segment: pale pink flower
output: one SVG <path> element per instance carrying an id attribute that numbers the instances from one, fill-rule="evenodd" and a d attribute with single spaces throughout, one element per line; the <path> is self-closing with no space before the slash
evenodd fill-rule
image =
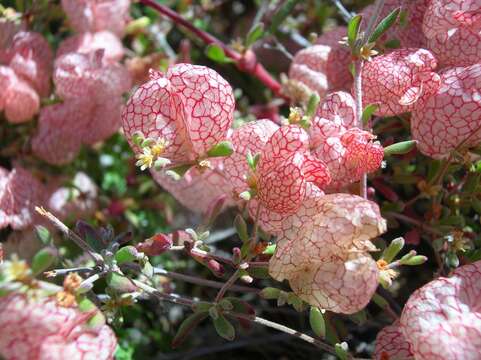
<path id="1" fill-rule="evenodd" d="M 428 47 L 435 55 L 441 67 L 466 66 L 479 63 L 481 56 L 481 11 L 479 0 L 432 0 L 429 5 L 424 17 L 423 28 L 424 33 L 428 39 Z"/>
<path id="2" fill-rule="evenodd" d="M 374 354 L 374 358 L 377 360 L 383 360 L 396 359 L 403 360 L 414 359 L 410 345 L 407 341 L 399 325 L 399 321 L 397 321 L 389 326 L 384 327 L 378 334 L 376 338 L 376 342 Z"/>
<path id="3" fill-rule="evenodd" d="M 459 67 L 447 70 L 441 74 L 441 85 L 438 90 L 426 103 L 416 107 L 412 114 L 411 127 L 413 138 L 418 141 L 418 148 L 426 155 L 436 158 L 442 158 L 448 156 L 450 152 L 462 145 L 463 149 L 478 145 L 481 139 L 481 64 L 465 67 Z"/>
<path id="4" fill-rule="evenodd" d="M 437 91 L 440 83 L 440 76 L 434 72 L 437 65 L 435 58 L 430 52 L 424 49 L 400 49 L 392 52 L 386 55 L 377 56 L 372 60 L 364 64 L 362 75 L 363 91 L 363 104 L 377 104 L 379 107 L 375 114 L 379 116 L 390 116 L 412 111 L 416 103 L 424 101 Z"/>
<path id="5" fill-rule="evenodd" d="M 205 214 L 209 208 L 211 204 L 222 196 L 227 195 L 227 200 L 224 206 L 230 206 L 234 204 L 231 196 L 232 190 L 230 182 L 222 175 L 223 167 L 222 162 L 215 160 L 210 162 L 213 169 L 199 169 L 195 167 L 191 168 L 181 179 L 175 180 L 168 175 L 161 171 L 152 170 L 151 173 L 155 181 L 159 184 L 175 198 L 180 203 L 191 211 L 201 214 Z"/>
<path id="6" fill-rule="evenodd" d="M 481 358 L 481 315 L 479 305 L 479 301 L 481 294 L 481 260 L 472 264 L 463 266 L 455 270 L 450 278 L 439 277 L 427 284 L 413 293 L 405 305 L 400 321 L 400 326 L 405 338 L 410 345 L 415 358 L 430 360 L 473 360 Z"/>
<path id="7" fill-rule="evenodd" d="M 1 167 L 0 170 L 0 228 L 10 226 L 15 230 L 20 230 L 25 228 L 32 224 L 35 216 L 35 212 L 34 207 L 42 204 L 44 193 L 44 188 L 41 182 L 34 177 L 30 172 L 20 167 L 16 167 L 9 172 Z"/>
<path id="8" fill-rule="evenodd" d="M 233 115 L 235 104 L 232 89 L 225 79 L 213 70 L 203 66 L 186 64 L 177 64 L 169 68 L 165 75 L 155 71 L 151 71 L 151 80 L 139 87 L 129 100 L 122 116 L 123 128 L 128 141 L 136 153 L 141 153 L 141 149 L 133 143 L 132 138 L 135 133 L 141 133 L 146 138 L 150 138 L 163 144 L 162 157 L 169 159 L 174 165 L 204 157 L 210 148 L 227 138 L 227 133 L 233 120 Z"/>
<path id="9" fill-rule="evenodd" d="M 101 32 L 89 33 L 85 33 L 74 35 L 62 41 L 57 51 L 57 56 L 58 58 L 69 53 L 80 53 L 85 54 L 92 53 L 98 50 L 104 49 L 104 61 L 113 63 L 121 60 L 124 55 L 124 49 L 121 41 L 116 35 L 108 31 L 99 31 Z"/>
<path id="10" fill-rule="evenodd" d="M 363 174 L 373 172 L 380 167 L 384 155 L 383 148 L 379 143 L 374 141 L 375 137 L 372 133 L 358 129 L 356 125 L 355 101 L 350 94 L 343 92 L 335 92 L 327 95 L 325 100 L 320 106 L 309 130 L 311 153 L 315 158 L 324 162 L 328 167 L 332 180 L 328 188 L 337 190 L 348 184 L 359 180 Z"/>
<path id="11" fill-rule="evenodd" d="M 114 333 L 106 324 L 93 327 L 87 325 L 87 321 L 93 314 L 81 313 L 78 309 L 61 307 L 53 300 L 46 298 L 31 298 L 21 294 L 11 294 L 0 298 L 0 354 L 7 359 L 56 360 L 66 359 L 77 360 L 96 359 L 103 360 L 112 359 L 117 343 Z"/>
<path id="12" fill-rule="evenodd" d="M 2 88 L 2 92 L 0 95 L 0 111 L 4 111 L 6 119 L 10 122 L 15 123 L 21 123 L 29 120 L 38 112 L 40 105 L 40 100 L 38 95 L 29 83 L 19 78 L 15 72 L 10 67 L 0 66 L 0 87 Z"/>
<path id="13" fill-rule="evenodd" d="M 62 0 L 62 6 L 68 17 L 69 22 L 73 29 L 80 33 L 85 32 L 110 31 L 118 36 L 122 36 L 124 32 L 125 27 L 130 20 L 129 12 L 130 0 Z"/>
<path id="14" fill-rule="evenodd" d="M 323 195 L 311 186 L 304 202 L 297 212 L 282 222 L 282 230 L 278 236 L 276 251 L 269 263 L 269 271 L 272 277 L 279 281 L 287 279 L 292 289 L 301 299 L 314 306 L 339 313 L 354 313 L 366 306 L 378 285 L 378 269 L 376 263 L 366 252 L 376 249 L 370 240 L 386 231 L 386 222 L 381 216 L 377 204 L 354 195 L 346 194 Z"/>

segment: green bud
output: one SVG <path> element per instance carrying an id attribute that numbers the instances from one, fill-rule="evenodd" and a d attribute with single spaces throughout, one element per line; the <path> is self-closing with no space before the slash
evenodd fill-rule
<path id="1" fill-rule="evenodd" d="M 411 151 L 416 145 L 417 141 L 415 140 L 408 140 L 410 141 L 405 141 L 393 144 L 384 148 L 384 156 L 399 155 L 405 154 Z"/>
<path id="2" fill-rule="evenodd" d="M 403 238 L 399 237 L 391 241 L 391 242 L 388 247 L 384 250 L 382 257 L 387 263 L 390 263 L 397 255 L 404 246 L 405 242 Z"/>
<path id="3" fill-rule="evenodd" d="M 407 261 L 402 262 L 402 265 L 414 266 L 423 264 L 424 263 L 429 259 L 426 256 L 422 255 L 415 255 L 406 260 Z"/>

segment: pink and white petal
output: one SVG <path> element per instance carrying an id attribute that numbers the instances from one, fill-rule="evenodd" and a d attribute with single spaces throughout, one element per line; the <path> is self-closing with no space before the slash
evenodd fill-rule
<path id="1" fill-rule="evenodd" d="M 481 64 L 466 67 L 457 67 L 441 73 L 441 79 L 442 83 L 437 92 L 424 104 L 416 107 L 412 114 L 411 127 L 413 138 L 418 141 L 418 148 L 423 154 L 439 159 L 447 156 L 462 143 L 467 148 L 478 145 L 481 140 L 481 133 L 479 129 L 481 125 Z"/>
<path id="2" fill-rule="evenodd" d="M 310 144 L 310 148 L 315 152 L 321 148 L 326 147 L 326 142 L 328 138 L 338 138 L 345 133 L 346 129 L 338 119 L 334 119 L 330 120 L 325 118 L 318 117 L 316 116 L 313 120 L 309 129 Z"/>
<path id="3" fill-rule="evenodd" d="M 39 110 L 40 104 L 40 100 L 35 90 L 25 81 L 16 77 L 12 82 L 9 88 L 5 89 L 5 93 L 3 95 L 4 107 L 5 115 L 8 121 L 14 123 L 21 123 L 32 119 L 36 115 Z"/>
<path id="4" fill-rule="evenodd" d="M 429 360 L 437 359 L 444 360 L 451 359 L 455 360 L 460 359 L 474 360 L 481 357 L 481 316 L 478 299 L 481 295 L 481 260 L 472 264 L 463 266 L 455 270 L 450 278 L 441 277 L 430 282 L 412 294 L 404 308 L 400 322 L 404 336 L 411 345 L 413 354 L 418 358 Z"/>
<path id="5" fill-rule="evenodd" d="M 41 110 L 37 132 L 32 139 L 32 149 L 35 155 L 41 159 L 51 164 L 58 165 L 69 163 L 77 154 L 80 149 L 85 133 L 85 127 L 91 119 L 94 106 L 92 103 L 81 100 L 68 100 L 63 103 L 45 107 Z"/>
<path id="6" fill-rule="evenodd" d="M 135 133 L 140 132 L 146 138 L 151 138 L 157 141 L 163 141 L 168 143 L 163 156 L 168 158 L 173 162 L 184 162 L 194 157 L 191 150 L 191 145 L 188 140 L 188 136 L 182 118 L 184 114 L 180 106 L 181 102 L 171 84 L 166 78 L 154 76 L 150 81 L 142 85 L 136 90 L 127 103 L 122 113 L 122 124 L 124 132 L 128 142 L 135 152 L 140 153 L 141 149 L 133 143 L 132 138 Z"/>
<path id="7" fill-rule="evenodd" d="M 267 119 L 261 119 L 246 124 L 234 130 L 230 140 L 234 148 L 234 153 L 229 157 L 224 160 L 225 170 L 226 175 L 232 182 L 234 191 L 240 193 L 248 189 L 246 178 L 249 172 L 249 169 L 246 158 L 249 151 L 253 157 L 254 156 L 261 153 L 266 143 L 270 139 L 274 132 L 278 130 L 279 126 Z"/>
<path id="8" fill-rule="evenodd" d="M 84 33 L 72 36 L 64 40 L 59 47 L 56 54 L 59 57 L 72 52 L 77 52 L 87 54 L 94 51 L 104 49 L 104 60 L 111 63 L 119 61 L 124 57 L 124 49 L 119 37 L 108 31 L 99 31 L 101 32 L 89 33 Z"/>
<path id="9" fill-rule="evenodd" d="M 228 82 L 212 69 L 203 66 L 180 63 L 170 67 L 167 72 L 166 77 L 170 82 L 172 87 L 172 91 L 175 91 L 182 103 L 184 114 L 182 118 L 193 148 L 197 154 L 202 155 L 215 145 L 226 139 L 226 135 L 232 123 L 235 105 L 232 89 Z"/>
<path id="10" fill-rule="evenodd" d="M 370 255 L 361 253 L 352 253 L 346 257 L 334 255 L 331 257 L 322 261 L 308 261 L 296 265 L 304 270 L 296 273 L 294 277 L 289 279 L 290 286 L 296 295 L 311 305 L 324 309 L 338 313 L 351 314 L 360 311 L 368 304 L 378 285 L 378 280 L 379 272 L 376 263 Z"/>
<path id="11" fill-rule="evenodd" d="M 329 93 L 317 110 L 317 115 L 318 117 L 330 120 L 337 124 L 341 124 L 348 129 L 359 126 L 356 123 L 356 107 L 354 99 L 349 93 L 342 91 L 336 91 L 338 92 Z"/>
<path id="12" fill-rule="evenodd" d="M 110 101 L 94 105 L 89 121 L 85 123 L 84 136 L 82 139 L 82 143 L 92 145 L 98 142 L 106 140 L 120 129 L 122 123 L 121 119 L 121 115 L 124 105 L 121 97 L 111 98 Z"/>
<path id="13" fill-rule="evenodd" d="M 390 116 L 412 111 L 416 103 L 424 101 L 434 94 L 437 89 L 431 86 L 424 86 L 422 94 L 418 95 L 418 102 L 409 105 L 402 105 L 400 101 L 409 89 L 415 87 L 420 87 L 431 81 L 439 82 L 437 75 L 433 71 L 437 65 L 436 60 L 430 52 L 424 49 L 399 49 L 388 54 L 375 57 L 372 61 L 366 62 L 362 72 L 363 82 L 363 104 L 377 104 L 379 107 L 375 114 L 381 116 Z"/>
<path id="14" fill-rule="evenodd" d="M 374 354 L 374 360 L 380 360 L 396 359 L 403 360 L 414 359 L 414 356 L 411 351 L 411 345 L 407 342 L 399 325 L 399 321 L 397 321 L 391 325 L 384 327 L 378 334 L 376 338 L 376 342 Z"/>
<path id="15" fill-rule="evenodd" d="M 313 183 L 319 188 L 324 189 L 331 182 L 331 178 L 329 170 L 327 166 L 324 162 L 317 159 L 311 155 L 306 155 L 304 159 L 303 168 L 302 170 L 306 181 Z"/>

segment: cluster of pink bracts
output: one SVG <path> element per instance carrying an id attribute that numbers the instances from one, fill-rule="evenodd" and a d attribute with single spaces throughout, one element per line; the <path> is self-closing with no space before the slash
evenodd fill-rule
<path id="1" fill-rule="evenodd" d="M 412 112 L 411 125 L 413 139 L 418 141 L 418 147 L 424 154 L 436 158 L 446 157 L 460 146 L 467 148 L 477 145 L 481 138 L 481 51 L 481 13 L 478 1 L 428 0 L 416 0 L 410 1 L 388 0 L 381 14 L 381 19 L 398 6 L 407 11 L 406 24 L 399 24 L 389 30 L 382 38 L 386 40 L 398 39 L 401 47 L 395 50 L 385 49 L 385 54 L 376 57 L 364 64 L 362 80 L 363 103 L 380 105 L 375 115 L 382 116 L 391 116 Z M 297 53 L 290 68 L 289 77 L 304 84 L 324 97 L 328 91 L 349 89 L 352 85 L 352 77 L 347 69 L 351 59 L 349 49 L 338 42 L 346 35 L 346 28 L 337 28 L 318 37 L 317 44 Z M 362 13 L 368 20 L 374 9 L 370 5 Z"/>

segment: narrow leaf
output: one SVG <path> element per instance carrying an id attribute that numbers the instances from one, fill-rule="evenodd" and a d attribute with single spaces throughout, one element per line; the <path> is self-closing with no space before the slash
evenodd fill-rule
<path id="1" fill-rule="evenodd" d="M 198 312 L 191 315 L 184 320 L 180 326 L 171 344 L 173 348 L 177 348 L 178 346 L 182 344 L 192 331 L 196 328 L 199 323 L 208 317 L 208 313 L 204 312 Z"/>
<path id="2" fill-rule="evenodd" d="M 400 12 L 401 8 L 396 8 L 390 13 L 382 20 L 380 22 L 376 27 L 372 34 L 371 34 L 369 38 L 369 42 L 375 42 L 393 25 L 396 21 Z"/>
<path id="3" fill-rule="evenodd" d="M 384 148 L 384 156 L 396 155 L 400 155 L 408 153 L 416 146 L 416 140 L 408 140 L 410 141 L 405 141 L 393 144 Z"/>
<path id="4" fill-rule="evenodd" d="M 349 21 L 348 28 L 347 37 L 348 35 L 348 43 L 352 50 L 353 49 L 356 43 L 358 37 L 360 25 L 362 20 L 362 15 L 356 15 Z"/>
<path id="5" fill-rule="evenodd" d="M 319 337 L 324 338 L 326 334 L 326 326 L 324 318 L 322 313 L 319 309 L 315 307 L 311 307 L 310 310 L 309 319 L 311 327 L 315 334 Z"/>
<path id="6" fill-rule="evenodd" d="M 391 242 L 388 247 L 384 250 L 382 257 L 387 263 L 390 263 L 404 246 L 404 238 L 400 237 L 391 241 Z"/>
<path id="7" fill-rule="evenodd" d="M 378 110 L 379 106 L 376 104 L 371 104 L 367 105 L 362 114 L 362 121 L 364 125 L 367 125 L 373 114 Z"/>
<path id="8" fill-rule="evenodd" d="M 45 245 L 52 245 L 53 238 L 52 237 L 48 229 L 45 227 L 41 225 L 37 225 L 36 227 L 35 225 L 35 230 L 37 238 Z"/>
<path id="9" fill-rule="evenodd" d="M 235 337 L 235 330 L 233 326 L 223 315 L 219 315 L 214 321 L 213 319 L 214 326 L 219 336 L 220 336 L 227 340 L 232 341 Z"/>
<path id="10" fill-rule="evenodd" d="M 264 23 L 260 22 L 252 28 L 249 32 L 246 37 L 245 43 L 245 47 L 248 48 L 251 46 L 258 40 L 264 36 Z"/>
<path id="11" fill-rule="evenodd" d="M 422 255 L 415 255 L 406 260 L 407 261 L 402 262 L 402 266 L 403 265 L 413 266 L 420 265 L 426 262 L 428 258 L 426 256 Z"/>
<path id="12" fill-rule="evenodd" d="M 40 274 L 49 268 L 56 261 L 58 253 L 54 247 L 47 247 L 38 251 L 33 258 L 32 261 L 31 269 L 34 276 Z"/>
<path id="13" fill-rule="evenodd" d="M 237 233 L 239 237 L 243 242 L 247 242 L 249 239 L 247 227 L 247 225 L 245 221 L 242 216 L 238 214 L 235 218 L 234 221 L 234 225 Z"/>
<path id="14" fill-rule="evenodd" d="M 309 98 L 306 111 L 306 115 L 308 118 L 312 118 L 316 113 L 318 106 L 320 102 L 320 98 L 317 92 L 313 92 Z"/>
<path id="15" fill-rule="evenodd" d="M 219 45 L 215 44 L 209 44 L 206 49 L 206 56 L 210 59 L 216 62 L 221 63 L 231 63 L 234 61 L 225 55 L 224 51 Z"/>

